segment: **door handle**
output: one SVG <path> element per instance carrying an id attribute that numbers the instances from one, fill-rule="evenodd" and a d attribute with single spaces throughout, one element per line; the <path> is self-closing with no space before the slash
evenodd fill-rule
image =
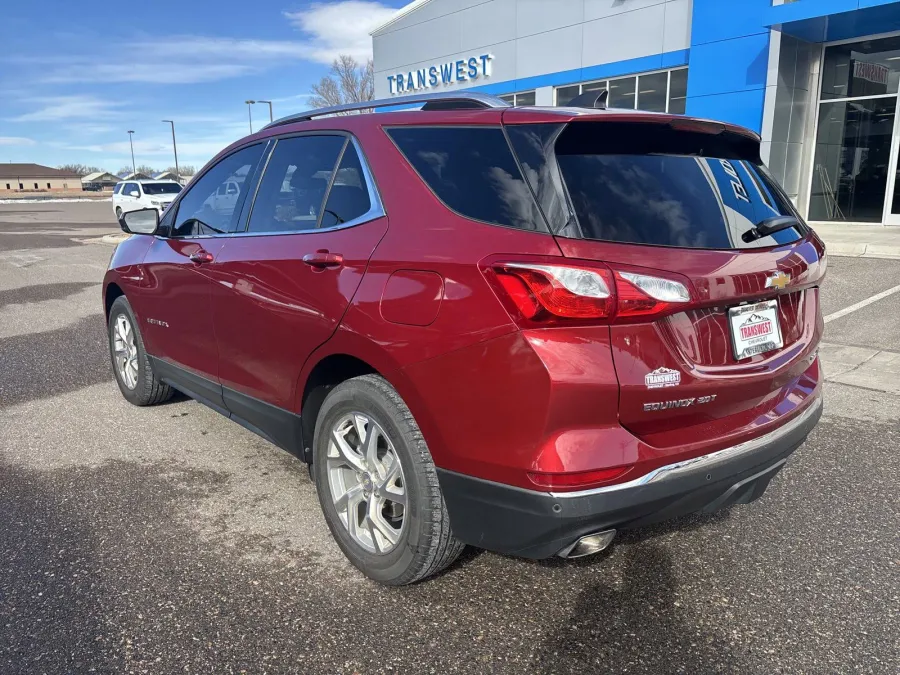
<path id="1" fill-rule="evenodd" d="M 343 263 L 343 256 L 338 253 L 331 253 L 326 250 L 320 250 L 313 253 L 304 255 L 302 259 L 304 263 L 318 269 L 323 269 L 331 267 L 340 267 Z"/>
<path id="2" fill-rule="evenodd" d="M 212 262 L 214 258 L 212 254 L 202 249 L 200 249 L 190 254 L 189 259 L 193 262 L 197 264 L 201 264 L 208 263 Z"/>

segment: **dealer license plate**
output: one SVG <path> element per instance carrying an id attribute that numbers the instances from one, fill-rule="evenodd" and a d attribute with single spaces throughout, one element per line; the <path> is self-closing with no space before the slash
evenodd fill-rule
<path id="1" fill-rule="evenodd" d="M 783 346 L 783 341 L 778 320 L 778 305 L 776 299 L 751 305 L 746 305 L 729 309 L 729 321 L 731 330 L 734 358 L 738 360 L 777 349 Z"/>

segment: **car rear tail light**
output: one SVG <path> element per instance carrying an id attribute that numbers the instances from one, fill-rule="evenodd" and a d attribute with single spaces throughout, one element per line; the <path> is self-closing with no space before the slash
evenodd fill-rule
<path id="1" fill-rule="evenodd" d="M 617 479 L 626 474 L 633 467 L 630 465 L 575 473 L 543 473 L 531 472 L 527 473 L 529 480 L 537 486 L 554 490 L 567 491 L 586 489 L 604 484 Z"/>
<path id="2" fill-rule="evenodd" d="M 611 269 L 602 263 L 566 264 L 502 261 L 489 266 L 490 271 L 495 277 L 498 293 L 508 306 L 518 314 L 529 327 L 555 325 L 571 320 L 605 322 L 657 316 L 681 309 L 692 300 L 686 283 L 666 277 L 639 273 L 629 269 Z"/>
<path id="3" fill-rule="evenodd" d="M 524 317 L 528 319 L 535 319 L 544 314 L 553 317 L 575 319 L 598 319 L 612 316 L 613 298 L 608 270 L 559 265 L 549 265 L 529 263 L 503 263 L 494 268 L 500 282 Z"/>
<path id="4" fill-rule="evenodd" d="M 617 311 L 618 316 L 639 316 L 651 314 L 658 314 L 670 310 L 672 305 L 690 302 L 690 294 L 686 286 L 680 282 L 665 278 L 620 271 L 615 271 L 618 304 Z"/>

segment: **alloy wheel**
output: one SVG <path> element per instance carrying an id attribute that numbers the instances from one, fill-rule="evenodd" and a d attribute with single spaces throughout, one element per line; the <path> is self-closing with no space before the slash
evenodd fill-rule
<path id="1" fill-rule="evenodd" d="M 406 519 L 407 497 L 402 465 L 392 442 L 383 429 L 370 416 L 353 411 L 340 417 L 332 427 L 328 441 L 327 472 L 331 497 L 340 520 L 355 543 L 370 553 L 386 554 L 395 548 L 402 534 Z"/>
<path id="2" fill-rule="evenodd" d="M 117 371 L 121 381 L 129 389 L 134 389 L 137 383 L 138 375 L 137 350 L 134 330 L 128 317 L 123 314 L 116 316 L 114 327 L 114 354 Z"/>

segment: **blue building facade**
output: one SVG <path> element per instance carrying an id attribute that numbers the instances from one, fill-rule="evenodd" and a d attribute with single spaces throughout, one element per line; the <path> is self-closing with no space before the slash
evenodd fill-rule
<path id="1" fill-rule="evenodd" d="M 378 98 L 419 91 L 467 88 L 500 95 L 516 105 L 563 105 L 583 91 L 608 88 L 611 106 L 681 113 L 739 123 L 762 134 L 764 160 L 809 220 L 900 225 L 900 181 L 896 180 L 900 148 L 900 112 L 897 101 L 900 78 L 900 0 L 416 0 L 372 34 Z"/>

